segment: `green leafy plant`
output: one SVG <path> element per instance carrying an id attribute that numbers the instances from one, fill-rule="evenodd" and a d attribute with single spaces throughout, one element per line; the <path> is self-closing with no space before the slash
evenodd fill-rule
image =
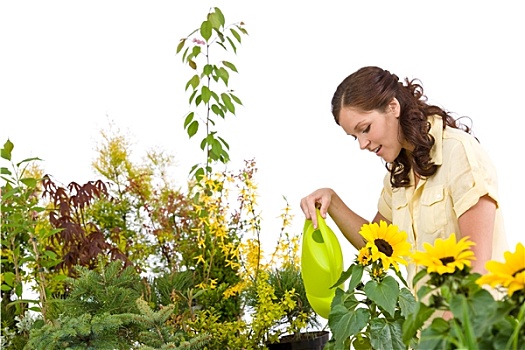
<path id="1" fill-rule="evenodd" d="M 169 305 L 155 312 L 141 297 L 143 289 L 139 275 L 130 267 L 124 267 L 122 261 L 116 260 L 106 264 L 105 259 L 99 259 L 97 271 L 78 265 L 79 278 L 68 278 L 71 292 L 65 299 L 56 299 L 52 301 L 57 316 L 53 320 L 31 330 L 31 335 L 26 347 L 28 349 L 107 349 L 193 349 L 202 348 L 209 337 L 205 334 L 189 339 L 183 331 L 170 326 L 166 323 L 173 313 L 174 305 Z"/>
<path id="2" fill-rule="evenodd" d="M 416 348 L 423 349 L 522 349 L 525 345 L 525 253 L 523 245 L 519 242 L 514 253 L 505 252 L 506 261 L 504 263 L 493 261 L 487 263 L 488 273 L 484 276 L 471 272 L 470 261 L 475 258 L 470 248 L 474 243 L 465 237 L 456 242 L 456 238 L 453 233 L 447 240 L 437 239 L 433 245 L 425 244 L 425 251 L 415 253 L 413 260 L 424 268 L 414 277 L 414 283 L 422 284 L 417 293 L 419 301 L 414 312 L 408 316 L 403 328 L 403 339 L 405 343 L 421 329 L 421 336 Z M 485 283 L 499 289 L 488 290 L 482 287 Z"/>
<path id="3" fill-rule="evenodd" d="M 40 183 L 41 171 L 35 164 L 39 159 L 34 157 L 15 162 L 13 155 L 14 144 L 8 139 L 1 150 L 1 161 L 9 163 L 1 167 L 1 205 L 0 210 L 1 220 L 1 289 L 2 339 L 8 339 L 13 348 L 23 348 L 29 334 L 28 328 L 20 326 L 26 324 L 29 317 L 28 311 L 37 312 L 43 317 L 47 318 L 47 300 L 55 289 L 53 284 L 60 283 L 66 276 L 62 274 L 49 274 L 61 261 L 55 253 L 47 248 L 47 242 L 59 231 L 46 224 L 44 217 L 45 210 L 39 198 L 41 191 Z M 30 299 L 27 295 L 34 291 Z M 39 299 L 34 299 L 35 294 Z"/>
<path id="4" fill-rule="evenodd" d="M 186 84 L 186 90 L 190 89 L 191 93 L 188 103 L 196 109 L 188 113 L 184 121 L 184 127 L 189 137 L 194 137 L 202 125 L 205 129 L 205 134 L 201 140 L 200 147 L 206 154 L 205 166 L 197 164 L 191 169 L 196 177 L 212 173 L 212 166 L 215 161 L 225 164 L 229 161 L 229 145 L 225 139 L 220 136 L 215 128 L 218 118 L 225 119 L 228 114 L 235 114 L 236 105 L 242 105 L 241 101 L 229 87 L 230 73 L 238 73 L 236 66 L 230 61 L 226 59 L 211 61 L 211 54 L 212 48 L 221 47 L 227 54 L 230 47 L 236 54 L 238 45 L 242 40 L 242 35 L 248 35 L 242 22 L 226 25 L 225 18 L 222 12 L 218 7 L 213 7 L 200 27 L 191 32 L 187 37 L 181 39 L 177 49 L 177 53 L 182 53 L 182 59 L 195 73 Z M 197 107 L 201 107 L 202 111 L 199 113 Z M 213 84 L 219 84 L 216 88 Z"/>
<path id="5" fill-rule="evenodd" d="M 414 311 L 416 303 L 414 297 L 400 273 L 398 264 L 407 264 L 406 259 L 410 252 L 410 246 L 406 239 L 406 233 L 398 230 L 397 226 L 387 225 L 383 220 L 380 224 L 374 223 L 363 225 L 360 232 L 366 243 L 347 270 L 342 273 L 341 278 L 333 285 L 338 287 L 350 279 L 346 291 L 338 288 L 332 302 L 328 323 L 332 332 L 332 336 L 325 348 L 330 349 L 404 349 L 408 348 L 401 340 L 403 320 Z"/>

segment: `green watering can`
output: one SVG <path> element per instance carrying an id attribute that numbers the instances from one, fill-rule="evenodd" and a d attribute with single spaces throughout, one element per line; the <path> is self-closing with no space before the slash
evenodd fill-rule
<path id="1" fill-rule="evenodd" d="M 314 229 L 313 225 L 311 220 L 306 220 L 304 225 L 302 241 L 301 272 L 308 300 L 314 311 L 323 318 L 328 319 L 332 300 L 335 295 L 336 288 L 340 288 L 341 286 L 330 289 L 339 279 L 343 271 L 343 257 L 341 247 L 337 238 L 320 214 L 319 210 L 317 210 L 317 216 L 318 228 Z"/>

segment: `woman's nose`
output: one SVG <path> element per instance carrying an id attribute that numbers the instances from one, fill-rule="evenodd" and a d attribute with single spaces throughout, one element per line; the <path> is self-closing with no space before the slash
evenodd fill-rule
<path id="1" fill-rule="evenodd" d="M 363 137 L 359 137 L 361 138 L 358 138 L 360 149 L 363 150 L 367 149 L 368 146 L 370 142 L 367 138 Z"/>

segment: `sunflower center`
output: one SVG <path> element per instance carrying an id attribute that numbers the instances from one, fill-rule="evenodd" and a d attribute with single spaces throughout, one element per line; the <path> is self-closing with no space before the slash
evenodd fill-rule
<path id="1" fill-rule="evenodd" d="M 384 253 L 386 256 L 391 257 L 393 252 L 393 249 L 391 245 L 386 241 L 382 239 L 375 239 L 375 241 L 374 242 L 380 252 Z"/>
<path id="2" fill-rule="evenodd" d="M 451 263 L 455 261 L 455 258 L 451 256 L 447 257 L 445 257 L 440 259 L 440 260 L 443 264 L 444 265 L 448 265 L 446 264 Z"/>
<path id="3" fill-rule="evenodd" d="M 518 270 L 512 274 L 512 277 L 515 277 L 520 273 L 524 271 L 525 271 L 525 267 L 523 268 L 522 268 L 519 270 Z"/>

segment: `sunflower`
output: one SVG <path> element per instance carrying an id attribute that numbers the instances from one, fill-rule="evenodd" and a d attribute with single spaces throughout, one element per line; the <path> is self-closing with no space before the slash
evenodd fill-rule
<path id="1" fill-rule="evenodd" d="M 452 233 L 448 238 L 444 240 L 440 238 L 436 239 L 433 246 L 428 243 L 424 243 L 425 252 L 419 251 L 413 254 L 412 258 L 416 264 L 426 266 L 428 273 L 436 272 L 441 275 L 445 273 L 453 273 L 457 269 L 461 270 L 466 266 L 471 266 L 471 261 L 476 259 L 470 247 L 476 244 L 472 241 L 468 240 L 468 236 L 464 237 L 457 242 L 456 239 L 455 233 Z"/>
<path id="2" fill-rule="evenodd" d="M 503 263 L 495 261 L 488 261 L 485 266 L 489 273 L 479 278 L 476 282 L 478 285 L 488 284 L 493 287 L 500 286 L 507 288 L 508 295 L 511 296 L 516 291 L 521 290 L 525 290 L 525 249 L 523 243 L 518 243 L 516 247 L 516 251 L 512 253 L 508 251 L 504 253 L 505 262 Z"/>
<path id="3" fill-rule="evenodd" d="M 376 223 L 365 224 L 361 227 L 360 234 L 366 241 L 366 247 L 370 248 L 371 257 L 372 261 L 381 260 L 384 270 L 388 270 L 391 265 L 398 271 L 399 271 L 398 263 L 405 265 L 407 265 L 407 261 L 402 257 L 410 255 L 411 244 L 407 242 L 407 234 L 403 231 L 399 231 L 398 227 L 391 224 L 387 225 L 386 221 L 380 221 L 379 225 Z"/>
<path id="4" fill-rule="evenodd" d="M 367 266 L 372 261 L 371 259 L 371 255 L 370 250 L 367 246 L 364 247 L 360 249 L 357 257 L 357 261 L 360 265 Z"/>

